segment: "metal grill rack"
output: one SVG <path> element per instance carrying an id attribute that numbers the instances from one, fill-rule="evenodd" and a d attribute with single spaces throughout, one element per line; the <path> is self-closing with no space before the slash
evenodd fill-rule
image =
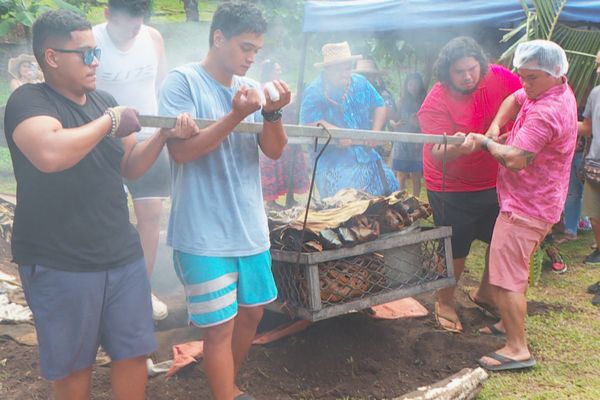
<path id="1" fill-rule="evenodd" d="M 325 319 L 403 298 L 454 285 L 455 283 L 450 242 L 451 228 L 447 227 L 420 228 L 416 231 L 407 230 L 383 235 L 378 239 L 352 247 L 313 253 L 301 253 L 299 259 L 297 252 L 272 250 L 273 270 L 279 293 L 278 302 L 269 308 L 276 310 L 285 310 L 289 313 L 307 320 L 316 321 Z"/>

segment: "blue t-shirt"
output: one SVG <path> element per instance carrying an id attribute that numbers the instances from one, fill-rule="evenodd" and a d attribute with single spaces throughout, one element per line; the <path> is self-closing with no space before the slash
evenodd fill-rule
<path id="1" fill-rule="evenodd" d="M 214 151 L 185 164 L 178 164 L 171 160 L 172 178 L 172 204 L 169 222 L 167 243 L 177 250 L 201 256 L 224 257 L 237 257 L 253 255 L 266 251 L 270 246 L 266 215 L 264 210 L 259 168 L 258 135 L 232 132 Z M 159 113 L 164 116 L 175 116 L 186 111 L 195 118 L 218 120 L 231 111 L 233 97 L 241 86 L 260 87 L 251 79 L 234 76 L 232 87 L 224 86 L 213 78 L 201 65 L 196 63 L 183 66 L 170 71 L 160 92 Z M 254 122 L 258 113 L 248 115 L 244 122 Z"/>

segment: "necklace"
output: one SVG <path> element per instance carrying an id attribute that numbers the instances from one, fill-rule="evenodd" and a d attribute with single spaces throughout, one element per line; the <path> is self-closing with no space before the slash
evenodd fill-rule
<path id="1" fill-rule="evenodd" d="M 327 82 L 324 82 L 324 95 L 327 102 L 334 106 L 339 108 L 343 113 L 343 107 L 346 99 L 351 87 L 351 84 L 348 84 L 344 90 L 344 92 L 341 97 L 339 102 L 336 101 L 332 99 L 329 95 L 330 90 L 329 86 Z"/>

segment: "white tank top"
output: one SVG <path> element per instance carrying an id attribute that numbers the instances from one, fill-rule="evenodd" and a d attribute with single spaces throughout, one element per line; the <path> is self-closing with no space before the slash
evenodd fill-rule
<path id="1" fill-rule="evenodd" d="M 115 46 L 107 31 L 107 23 L 93 26 L 93 32 L 98 46 L 102 52 L 100 61 L 97 71 L 97 78 L 96 83 L 97 89 L 103 90 L 111 94 L 120 105 L 133 107 L 143 114 L 156 115 L 158 110 L 156 92 L 156 83 L 159 62 L 156 48 L 147 26 L 142 25 L 139 33 L 136 37 L 133 46 L 125 52 Z M 143 138 L 150 136 L 155 130 L 144 128 L 137 136 Z"/>

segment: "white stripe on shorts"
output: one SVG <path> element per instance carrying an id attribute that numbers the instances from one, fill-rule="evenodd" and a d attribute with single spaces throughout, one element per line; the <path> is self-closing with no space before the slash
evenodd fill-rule
<path id="1" fill-rule="evenodd" d="M 221 290 L 229 286 L 237 281 L 238 277 L 238 272 L 233 272 L 221 276 L 215 279 L 197 284 L 185 285 L 185 292 L 187 297 L 194 296 L 198 296 L 203 295 Z"/>
<path id="2" fill-rule="evenodd" d="M 191 314 L 205 314 L 218 311 L 234 303 L 237 299 L 237 290 L 233 290 L 225 295 L 212 300 L 200 302 L 201 303 L 188 303 L 188 312 Z"/>

